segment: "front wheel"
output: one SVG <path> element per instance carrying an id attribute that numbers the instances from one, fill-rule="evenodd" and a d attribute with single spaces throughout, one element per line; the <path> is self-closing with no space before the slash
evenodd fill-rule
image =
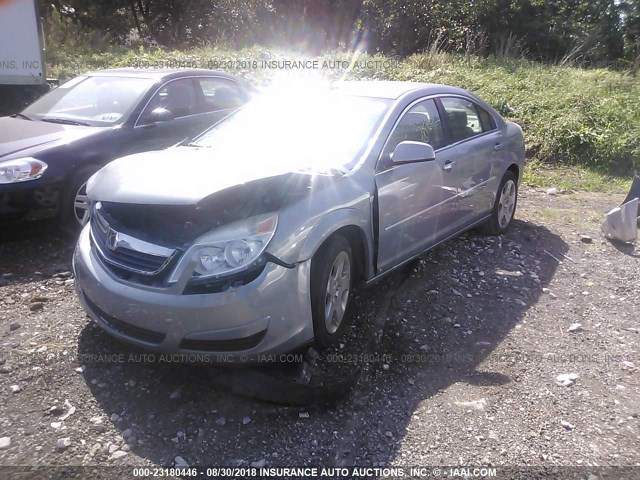
<path id="1" fill-rule="evenodd" d="M 490 218 L 482 227 L 483 231 L 491 235 L 501 235 L 508 229 L 513 219 L 517 203 L 518 190 L 517 177 L 513 172 L 507 171 L 503 177 L 497 192 L 495 201 Z"/>
<path id="2" fill-rule="evenodd" d="M 313 258 L 311 268 L 311 302 L 315 342 L 321 348 L 325 348 L 335 344 L 348 323 L 350 299 L 354 273 L 354 266 L 352 249 L 350 244 L 342 235 L 336 235 L 327 244 L 323 245 Z"/>
<path id="3" fill-rule="evenodd" d="M 67 230 L 71 232 L 77 232 L 89 221 L 90 203 L 86 192 L 87 180 L 100 168 L 92 166 L 88 166 L 80 169 L 72 176 L 70 180 L 64 188 L 63 199 L 61 206 L 61 216 L 62 226 Z"/>

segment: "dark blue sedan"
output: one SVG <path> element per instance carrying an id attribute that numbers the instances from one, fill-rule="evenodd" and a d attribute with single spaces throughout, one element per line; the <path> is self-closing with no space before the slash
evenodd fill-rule
<path id="1" fill-rule="evenodd" d="M 254 88 L 241 79 L 225 73 L 206 70 L 158 70 L 125 68 L 88 73 L 77 77 L 56 88 L 16 115 L 0 118 L 0 222 L 58 215 L 64 226 L 73 228 L 86 223 L 88 216 L 88 202 L 85 189 L 90 176 L 111 160 L 132 153 L 166 148 L 201 132 L 248 101 Z"/>

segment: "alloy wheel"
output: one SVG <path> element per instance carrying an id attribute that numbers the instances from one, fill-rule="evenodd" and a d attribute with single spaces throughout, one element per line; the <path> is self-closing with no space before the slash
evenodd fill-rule
<path id="1" fill-rule="evenodd" d="M 349 255 L 344 251 L 340 251 L 333 263 L 327 283 L 325 299 L 325 324 L 327 332 L 331 334 L 335 333 L 339 328 L 343 320 L 349 298 L 351 279 L 351 268 Z"/>
<path id="2" fill-rule="evenodd" d="M 501 191 L 498 207 L 498 221 L 500 228 L 505 229 L 513 217 L 516 201 L 516 186 L 514 180 L 507 180 L 505 183 Z"/>
<path id="3" fill-rule="evenodd" d="M 86 192 L 87 183 L 85 181 L 80 187 L 76 193 L 73 206 L 74 212 L 74 216 L 76 220 L 80 226 L 84 226 L 88 222 L 89 216 L 90 202 Z"/>

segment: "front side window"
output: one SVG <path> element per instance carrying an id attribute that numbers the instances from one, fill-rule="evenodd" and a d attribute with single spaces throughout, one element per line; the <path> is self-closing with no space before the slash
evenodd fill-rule
<path id="1" fill-rule="evenodd" d="M 170 111 L 174 118 L 182 117 L 198 113 L 198 105 L 196 93 L 193 82 L 191 78 L 186 78 L 182 79 L 174 80 L 168 82 L 157 91 L 149 102 L 141 116 L 140 124 L 148 123 L 151 112 L 160 108 Z"/>
<path id="2" fill-rule="evenodd" d="M 457 142 L 474 136 L 483 133 L 483 129 L 476 105 L 472 102 L 463 98 L 451 97 L 451 98 L 441 98 L 442 105 L 445 112 L 451 143 Z"/>
<path id="3" fill-rule="evenodd" d="M 434 100 L 425 100 L 413 106 L 404 114 L 396 125 L 388 140 L 383 152 L 383 157 L 387 157 L 393 152 L 397 145 L 403 141 L 416 141 L 430 144 L 436 150 L 444 145 L 444 138 L 442 126 Z"/>

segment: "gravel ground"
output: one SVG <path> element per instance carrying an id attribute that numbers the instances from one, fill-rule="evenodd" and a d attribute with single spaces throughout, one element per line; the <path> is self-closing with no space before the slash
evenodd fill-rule
<path id="1" fill-rule="evenodd" d="M 118 343 L 89 322 L 77 302 L 70 270 L 72 242 L 45 224 L 0 235 L 0 465 L 171 465 L 278 465 L 371 466 L 452 465 L 533 466 L 580 465 L 640 465 L 640 320 L 640 255 L 631 247 L 617 247 L 603 240 L 599 228 L 603 213 L 622 199 L 612 195 L 576 193 L 550 196 L 542 190 L 522 189 L 517 221 L 503 238 L 484 237 L 472 232 L 437 249 L 355 297 L 355 321 L 343 345 L 330 352 L 321 352 L 315 372 L 362 372 L 350 395 L 330 404 L 302 407 L 284 406 L 239 396 L 223 386 L 226 371 L 209 367 L 144 362 L 144 353 Z"/>

